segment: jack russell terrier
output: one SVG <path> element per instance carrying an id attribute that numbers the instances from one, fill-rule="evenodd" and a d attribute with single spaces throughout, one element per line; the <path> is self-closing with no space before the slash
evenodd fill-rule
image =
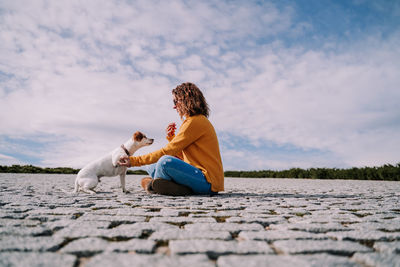
<path id="1" fill-rule="evenodd" d="M 78 172 L 75 182 L 75 186 L 74 193 L 78 193 L 79 189 L 87 193 L 93 194 L 97 193 L 93 190 L 100 181 L 100 178 L 104 176 L 110 177 L 119 175 L 122 191 L 126 194 L 125 182 L 125 178 L 127 170 L 127 167 L 118 165 L 119 159 L 123 156 L 132 156 L 135 151 L 142 147 L 150 145 L 153 143 L 154 139 L 149 139 L 142 133 L 138 131 L 134 134 L 132 138 L 119 147 L 114 150 L 110 153 L 99 159 L 88 164 Z"/>

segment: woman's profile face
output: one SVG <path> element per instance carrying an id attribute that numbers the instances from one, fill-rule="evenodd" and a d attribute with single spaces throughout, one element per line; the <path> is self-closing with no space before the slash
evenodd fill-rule
<path id="1" fill-rule="evenodd" d="M 173 104 L 174 104 L 173 108 L 176 109 L 176 110 L 181 118 L 182 117 L 186 114 L 183 114 L 183 112 L 181 108 L 181 104 L 179 100 L 178 101 L 175 95 L 173 95 Z"/>

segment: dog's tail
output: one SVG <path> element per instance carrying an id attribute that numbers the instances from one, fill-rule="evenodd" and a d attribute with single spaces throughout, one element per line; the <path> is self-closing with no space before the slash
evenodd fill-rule
<path id="1" fill-rule="evenodd" d="M 75 179 L 75 187 L 73 193 L 78 193 L 79 188 L 78 179 Z"/>

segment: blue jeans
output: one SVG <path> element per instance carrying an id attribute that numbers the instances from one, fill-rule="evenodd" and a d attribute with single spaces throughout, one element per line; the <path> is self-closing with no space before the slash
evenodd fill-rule
<path id="1" fill-rule="evenodd" d="M 206 179 L 204 175 L 201 170 L 175 157 L 167 155 L 163 155 L 155 164 L 147 165 L 146 169 L 149 175 L 153 178 L 160 178 L 173 181 L 178 184 L 184 185 L 191 188 L 194 193 L 199 194 L 216 194 L 211 191 L 211 185 Z"/>

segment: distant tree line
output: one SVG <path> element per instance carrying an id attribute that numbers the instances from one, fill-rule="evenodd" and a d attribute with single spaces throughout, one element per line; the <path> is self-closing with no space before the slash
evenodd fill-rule
<path id="1" fill-rule="evenodd" d="M 364 180 L 381 180 L 400 181 L 400 162 L 396 165 L 385 164 L 385 165 L 378 167 L 369 167 L 357 168 L 355 167 L 347 169 L 329 168 L 312 168 L 308 169 L 294 168 L 278 171 L 272 170 L 248 171 L 225 171 L 224 173 L 225 177 L 261 178 L 296 178 L 319 179 L 341 179 Z M 1 166 L 0 164 L 0 173 L 37 173 L 60 174 L 77 174 L 80 169 L 66 168 L 68 167 L 45 168 L 29 165 L 23 165 Z M 140 170 L 128 170 L 127 174 L 146 175 L 147 172 Z"/>
<path id="2" fill-rule="evenodd" d="M 312 168 L 308 169 L 294 168 L 287 170 L 276 171 L 272 170 L 250 171 L 225 171 L 225 177 L 233 177 L 266 178 L 298 178 L 321 179 L 341 179 L 364 180 L 381 180 L 400 181 L 400 162 L 395 166 L 388 164 L 378 167 L 369 167 L 357 168 L 355 167 L 347 169 L 329 168 Z"/>
<path id="3" fill-rule="evenodd" d="M 78 173 L 80 169 L 75 169 L 66 167 L 46 168 L 39 167 L 31 165 L 20 165 L 4 166 L 0 165 L 0 173 L 35 173 L 56 174 L 76 174 Z M 140 170 L 129 170 L 128 169 L 127 174 L 132 174 L 143 175 L 147 174 L 147 172 Z"/>

